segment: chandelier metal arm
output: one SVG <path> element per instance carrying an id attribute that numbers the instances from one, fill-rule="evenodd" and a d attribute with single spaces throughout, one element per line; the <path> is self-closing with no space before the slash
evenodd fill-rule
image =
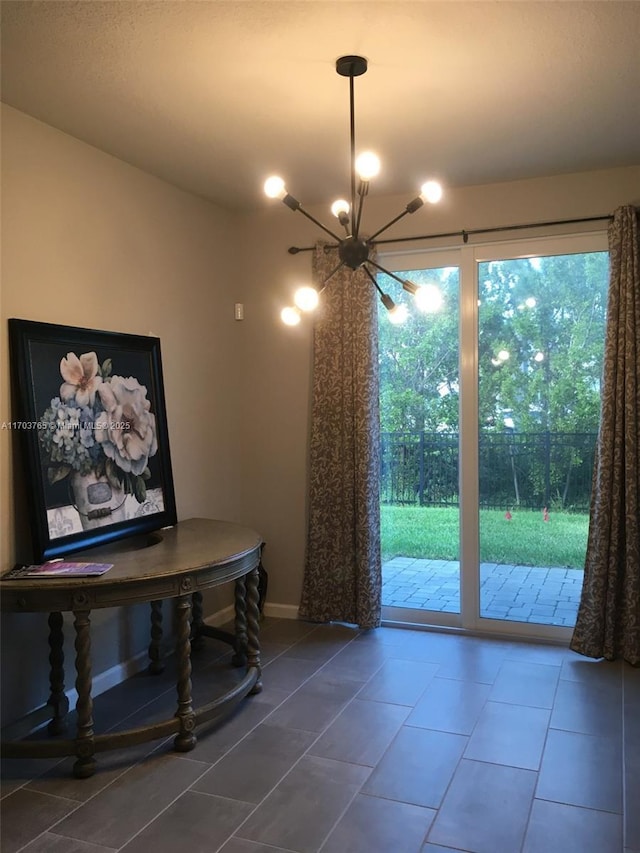
<path id="1" fill-rule="evenodd" d="M 359 197 L 359 201 L 357 215 L 355 222 L 354 237 L 357 240 L 359 236 L 360 226 L 364 202 L 364 198 L 368 192 L 368 182 L 361 181 L 358 193 Z"/>
<path id="2" fill-rule="evenodd" d="M 288 254 L 294 255 L 303 252 L 310 252 L 315 250 L 315 246 L 310 246 L 301 248 L 296 246 L 292 246 L 287 249 Z M 339 244 L 327 244 L 326 247 L 328 249 L 337 249 L 339 246 Z"/>
<path id="3" fill-rule="evenodd" d="M 328 234 L 335 240 L 339 243 L 341 242 L 341 238 L 337 235 L 304 209 L 300 204 L 296 209 Z"/>
<path id="4" fill-rule="evenodd" d="M 382 291 L 375 277 L 365 265 L 363 268 L 373 284 L 379 295 L 382 303 L 388 312 L 394 312 L 397 306 L 393 299 L 387 294 Z"/>
<path id="5" fill-rule="evenodd" d="M 414 211 L 409 210 L 409 205 L 407 208 L 398 215 L 392 219 L 385 225 L 376 232 L 369 238 L 369 242 L 373 241 L 377 237 L 409 213 Z"/>
<path id="6" fill-rule="evenodd" d="M 362 268 L 369 278 L 377 291 L 381 297 L 384 296 L 384 293 L 380 287 L 375 277 L 371 272 L 365 264 Z M 369 263 L 373 263 L 371 260 Z"/>
<path id="7" fill-rule="evenodd" d="M 321 286 L 318 292 L 321 293 L 324 289 L 331 278 L 345 265 L 345 261 L 340 261 L 336 267 L 327 275 L 323 281 Z"/>
<path id="8" fill-rule="evenodd" d="M 418 291 L 418 287 L 411 281 L 403 279 L 394 273 L 383 267 L 375 261 L 369 259 L 368 262 L 382 272 L 396 280 L 402 285 L 403 289 L 413 295 Z"/>

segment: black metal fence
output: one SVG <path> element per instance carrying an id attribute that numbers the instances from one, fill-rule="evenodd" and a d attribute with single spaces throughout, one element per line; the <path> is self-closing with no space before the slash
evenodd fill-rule
<path id="1" fill-rule="evenodd" d="M 545 431 L 536 433 L 481 433 L 479 441 L 479 495 L 481 509 L 510 509 L 516 507 L 538 509 L 544 507 L 584 512 L 589 510 L 596 433 L 557 433 Z M 384 504 L 430 506 L 459 506 L 459 433 L 388 432 L 382 434 L 381 499 Z"/>

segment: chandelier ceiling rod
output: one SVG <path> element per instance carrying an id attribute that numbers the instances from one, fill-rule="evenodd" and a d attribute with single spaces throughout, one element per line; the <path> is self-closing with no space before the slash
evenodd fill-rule
<path id="1" fill-rule="evenodd" d="M 421 288 L 387 270 L 370 257 L 374 246 L 373 240 L 406 215 L 416 212 L 426 202 L 435 203 L 441 198 L 442 192 L 440 185 L 434 181 L 427 181 L 421 188 L 421 193 L 408 204 L 404 210 L 376 232 L 372 237 L 365 239 L 359 236 L 365 197 L 368 193 L 370 180 L 378 174 L 380 162 L 377 156 L 371 152 L 364 152 L 356 158 L 355 126 L 355 78 L 364 74 L 368 67 L 368 59 L 355 55 L 339 57 L 336 63 L 336 73 L 349 79 L 350 110 L 349 115 L 350 149 L 350 203 L 341 199 L 335 202 L 330 209 L 345 230 L 346 236 L 341 238 L 304 209 L 301 203 L 289 193 L 282 178 L 275 176 L 270 177 L 264 184 L 265 193 L 272 198 L 278 198 L 292 210 L 300 212 L 335 240 L 340 263 L 328 274 L 318 289 L 307 286 L 299 289 L 295 297 L 296 307 L 283 309 L 282 318 L 288 324 L 298 324 L 301 311 L 311 310 L 317 306 L 320 294 L 330 279 L 345 266 L 354 271 L 361 269 L 372 282 L 392 320 L 400 322 L 406 314 L 406 305 L 396 305 L 391 297 L 383 292 L 369 266 L 385 273 L 400 283 L 405 291 L 415 295 L 420 306 Z M 300 250 L 291 247 L 288 251 L 293 254 Z"/>
<path id="2" fill-rule="evenodd" d="M 355 165 L 355 101 L 354 78 L 360 66 L 357 66 L 352 60 L 356 57 L 343 57 L 336 62 L 336 69 L 339 74 L 345 76 L 345 68 L 348 68 L 347 76 L 349 76 L 350 112 L 350 185 L 351 211 L 355 209 L 356 184 Z M 363 74 L 367 68 L 367 63 L 364 59 L 364 69 L 358 73 Z"/>

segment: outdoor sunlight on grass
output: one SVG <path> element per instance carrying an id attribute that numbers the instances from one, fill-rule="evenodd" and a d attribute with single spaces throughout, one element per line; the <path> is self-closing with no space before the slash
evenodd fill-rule
<path id="1" fill-rule="evenodd" d="M 504 511 L 480 510 L 480 561 L 538 566 L 583 568 L 588 532 L 588 515 L 557 512 L 550 512 L 548 521 L 544 522 L 542 512 L 513 510 L 511 520 L 506 519 Z M 445 508 L 381 506 L 381 536 L 383 561 L 396 556 L 404 556 L 429 559 L 459 560 L 459 513 L 457 508 Z"/>

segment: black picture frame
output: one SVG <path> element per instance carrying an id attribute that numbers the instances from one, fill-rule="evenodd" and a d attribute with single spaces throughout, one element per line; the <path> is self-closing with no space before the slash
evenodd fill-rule
<path id="1" fill-rule="evenodd" d="M 34 562 L 56 558 L 84 549 L 173 525 L 177 521 L 164 393 L 160 341 L 157 337 L 103 331 L 18 319 L 8 320 L 15 418 L 8 426 L 21 436 Z"/>

